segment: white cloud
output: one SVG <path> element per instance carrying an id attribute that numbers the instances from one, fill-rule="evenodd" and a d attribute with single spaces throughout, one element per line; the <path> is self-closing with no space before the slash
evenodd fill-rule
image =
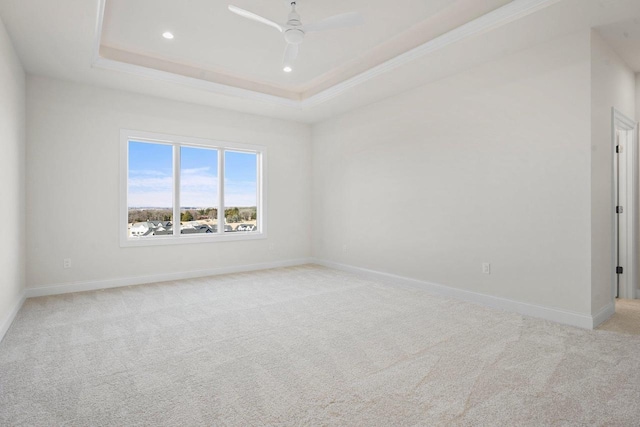
<path id="1" fill-rule="evenodd" d="M 128 203 L 129 207 L 147 207 L 170 208 L 172 205 L 172 192 L 152 192 L 136 193 L 130 191 L 128 197 Z"/>
<path id="2" fill-rule="evenodd" d="M 135 190 L 136 192 L 145 190 L 150 191 L 156 191 L 160 190 L 164 191 L 168 189 L 171 191 L 172 184 L 173 180 L 172 177 L 143 178 L 142 178 L 130 177 L 129 180 L 129 191 Z"/>
<path id="3" fill-rule="evenodd" d="M 132 170 L 134 171 L 129 171 L 130 175 L 154 176 L 157 176 L 162 177 L 166 176 L 166 173 L 156 170 Z"/>
<path id="4" fill-rule="evenodd" d="M 136 170 L 130 172 L 128 184 L 128 203 L 129 207 L 170 207 L 172 204 L 172 184 L 173 180 L 170 176 L 154 171 L 142 171 Z"/>
<path id="5" fill-rule="evenodd" d="M 128 207 L 171 207 L 173 196 L 173 178 L 154 171 L 137 171 L 130 171 L 128 198 Z M 196 207 L 216 207 L 218 194 L 217 190 L 218 184 L 218 177 L 208 172 L 210 168 L 182 169 L 180 190 L 181 196 L 181 206 Z M 226 181 L 225 202 L 226 207 L 241 206 L 255 206 L 257 198 L 256 191 L 256 182 Z"/>
<path id="6" fill-rule="evenodd" d="M 225 205 L 228 207 L 236 207 L 234 206 L 243 207 L 256 206 L 257 197 L 256 184 L 255 182 L 237 181 L 231 181 L 227 180 L 225 183 Z"/>
<path id="7" fill-rule="evenodd" d="M 193 168 L 187 169 L 189 168 L 181 169 L 182 176 L 187 175 L 204 174 L 210 170 L 212 168 L 208 167 L 202 167 L 198 168 Z"/>

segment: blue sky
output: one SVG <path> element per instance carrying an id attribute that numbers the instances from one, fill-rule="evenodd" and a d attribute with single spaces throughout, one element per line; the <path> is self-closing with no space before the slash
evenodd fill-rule
<path id="1" fill-rule="evenodd" d="M 129 146 L 129 180 L 128 203 L 129 207 L 155 207 L 170 208 L 172 204 L 172 146 L 130 141 Z M 181 207 L 217 207 L 218 167 L 218 151 L 192 147 L 181 147 Z M 239 206 L 256 206 L 257 181 L 256 154 L 229 151 L 225 151 L 225 203 L 226 207 Z"/>

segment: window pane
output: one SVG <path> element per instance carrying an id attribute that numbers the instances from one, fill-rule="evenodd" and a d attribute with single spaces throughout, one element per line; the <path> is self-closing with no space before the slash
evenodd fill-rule
<path id="1" fill-rule="evenodd" d="M 128 236 L 142 238 L 170 234 L 172 233 L 173 215 L 173 153 L 171 145 L 130 141 L 128 147 L 128 192 L 127 196 L 128 212 Z"/>
<path id="2" fill-rule="evenodd" d="M 225 189 L 224 193 L 225 205 L 225 232 L 249 232 L 258 231 L 257 226 L 257 192 L 258 188 L 257 175 L 257 153 L 252 153 L 229 151 L 225 151 L 225 166 L 224 170 L 225 178 Z"/>
<path id="3" fill-rule="evenodd" d="M 181 234 L 194 234 L 217 233 L 218 194 L 218 150 L 189 147 L 181 147 L 180 192 Z"/>

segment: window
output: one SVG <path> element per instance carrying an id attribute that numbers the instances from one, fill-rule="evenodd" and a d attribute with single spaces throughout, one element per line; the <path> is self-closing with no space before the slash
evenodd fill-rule
<path id="1" fill-rule="evenodd" d="M 263 208 L 265 195 L 264 180 L 265 151 L 264 147 L 233 143 L 221 143 L 215 141 L 123 130 L 121 134 L 122 178 L 122 203 L 121 246 L 131 246 L 219 241 L 264 238 L 266 234 Z"/>

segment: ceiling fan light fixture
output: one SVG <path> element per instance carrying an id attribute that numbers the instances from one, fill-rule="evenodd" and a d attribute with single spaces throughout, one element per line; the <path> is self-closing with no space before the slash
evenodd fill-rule
<path id="1" fill-rule="evenodd" d="M 170 40 L 174 39 L 174 35 L 171 32 L 167 31 L 162 34 L 162 35 L 164 39 Z"/>
<path id="2" fill-rule="evenodd" d="M 292 28 L 285 31 L 284 35 L 287 43 L 295 44 L 299 44 L 303 41 L 305 34 L 301 29 L 296 28 Z"/>

